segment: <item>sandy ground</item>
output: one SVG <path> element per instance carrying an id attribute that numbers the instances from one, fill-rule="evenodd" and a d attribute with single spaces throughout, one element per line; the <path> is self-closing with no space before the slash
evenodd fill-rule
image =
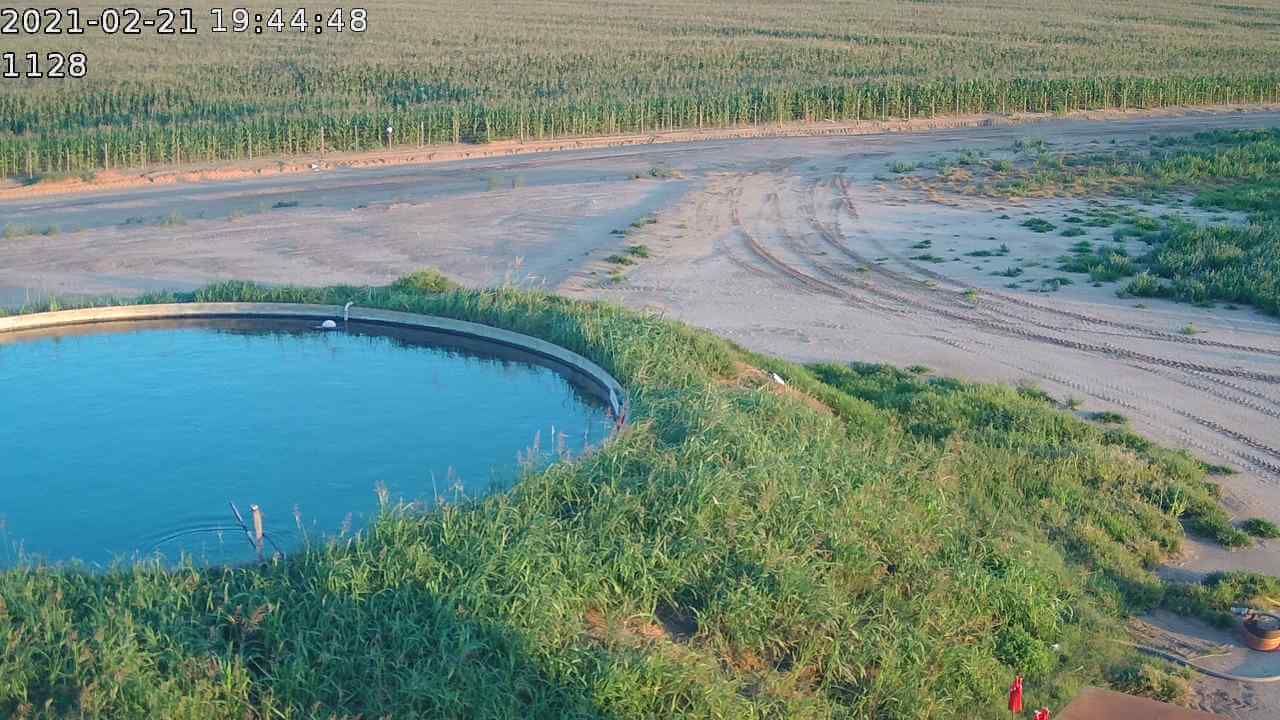
<path id="1" fill-rule="evenodd" d="M 24 196 L 0 202 L 0 221 L 50 233 L 0 239 L 0 304 L 18 305 L 48 293 L 133 293 L 231 278 L 278 283 L 380 283 L 427 264 L 470 284 L 518 283 L 659 312 L 717 332 L 750 348 L 801 361 L 860 361 L 926 365 L 941 375 L 1037 385 L 1058 398 L 1079 400 L 1081 413 L 1111 409 L 1126 416 L 1137 432 L 1239 471 L 1223 480 L 1226 505 L 1239 517 L 1261 516 L 1280 522 L 1280 320 L 1245 309 L 1209 309 L 1155 300 L 1121 300 L 1114 285 L 1092 288 L 1083 277 L 1053 293 L 1034 292 L 1040 280 L 1063 275 L 1052 261 L 1078 239 L 1030 232 L 1019 223 L 1031 215 L 1052 219 L 1081 208 L 1078 200 L 1027 200 L 1014 204 L 967 196 L 939 196 L 894 180 L 886 168 L 895 161 L 919 162 L 964 149 L 1000 152 L 1020 138 L 1044 138 L 1061 150 L 1207 129 L 1280 125 L 1280 112 L 1188 112 L 1102 122 L 1075 119 L 911 133 L 727 140 L 467 160 L 440 165 L 353 168 L 65 195 Z M 1202 706 L 1240 718 L 1280 717 L 1280 686 L 1204 682 L 1199 695 Z M 1280 575 L 1276 543 L 1234 553 L 1193 542 L 1186 556 L 1165 572 L 1190 579 L 1212 570 L 1242 567 Z M 605 259 L 629 244 L 644 244 L 651 256 L 623 269 Z M 1179 637 L 1208 630 L 1158 616 L 1150 622 Z M 1018 289 L 998 273 L 1015 265 L 1023 269 Z M 966 254 L 1003 245 L 1009 254 L 985 259 Z M 1264 674 L 1246 654 L 1239 671 Z M 941 261 L 912 260 L 924 251 Z"/>

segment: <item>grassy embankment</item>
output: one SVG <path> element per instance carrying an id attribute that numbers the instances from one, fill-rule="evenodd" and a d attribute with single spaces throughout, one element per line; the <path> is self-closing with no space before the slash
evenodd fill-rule
<path id="1" fill-rule="evenodd" d="M 117 168 L 383 148 L 386 126 L 394 127 L 393 143 L 404 145 L 594 135 L 784 122 L 905 118 L 979 112 L 1057 112 L 1087 109 L 1280 101 L 1280 46 L 1273 41 L 1280 14 L 1276 7 L 1169 0 L 1156 7 L 1096 0 L 1058 0 L 979 6 L 968 3 L 785 3 L 731 0 L 598 4 L 479 0 L 460 10 L 453 1 L 368 1 L 368 30 L 315 33 L 265 26 L 271 6 L 248 7 L 264 14 L 264 33 L 213 33 L 209 9 L 222 4 L 202 0 L 192 3 L 198 35 L 112 34 L 8 36 L 6 50 L 85 52 L 89 77 L 74 80 L 18 79 L 0 82 L 0 176 L 40 177 Z M 86 20 L 107 4 L 96 0 L 79 6 Z M 137 3 L 153 18 L 154 2 Z"/>
<path id="2" fill-rule="evenodd" d="M 1123 429 L 1077 421 L 1038 392 L 925 378 L 883 367 L 824 365 L 808 369 L 750 354 L 705 332 L 619 308 L 512 290 L 452 291 L 431 274 L 387 288 L 271 289 L 234 283 L 212 286 L 182 300 L 356 303 L 482 321 L 553 341 L 602 363 L 628 388 L 632 424 L 607 447 L 528 475 L 507 493 L 433 509 L 388 508 L 364 536 L 260 567 L 164 570 L 143 564 L 102 575 L 33 565 L 0 573 L 0 714 L 12 717 L 210 718 L 393 717 L 545 718 L 724 717 L 855 718 L 996 717 L 1014 672 L 1028 676 L 1029 704 L 1059 706 L 1083 683 L 1105 683 L 1167 697 L 1179 695 L 1180 681 L 1116 644 L 1126 614 L 1163 603 L 1206 614 L 1268 587 L 1259 579 L 1235 575 L 1202 588 L 1169 589 L 1149 571 L 1183 539 L 1183 525 L 1230 543 L 1242 539 L 1216 502 L 1201 462 L 1156 447 Z M 766 370 L 786 377 L 785 389 L 769 381 Z"/>
<path id="3" fill-rule="evenodd" d="M 1094 206 L 1051 223 L 1039 218 L 1032 219 L 1043 233 L 1059 229 L 1064 237 L 1082 236 L 1085 229 L 1113 227 L 1113 240 L 1139 239 L 1151 248 L 1142 256 L 1133 256 L 1122 245 L 1081 241 L 1061 261 L 1060 270 L 1088 273 L 1095 282 L 1126 281 L 1120 293 L 1138 297 L 1165 297 L 1202 304 L 1216 301 L 1253 305 L 1271 314 L 1280 316 L 1280 129 L 1248 131 L 1217 131 L 1151 141 L 1137 148 L 1087 152 L 1050 152 L 1042 143 L 1023 144 L 1017 160 L 963 156 L 963 166 L 952 159 L 942 162 L 943 180 L 956 188 L 965 187 L 996 196 L 1117 196 L 1148 203 L 1180 204 L 1189 192 L 1192 204 L 1209 212 L 1210 219 L 1192 222 L 1168 213 L 1156 217 L 1136 207 Z M 1247 222 L 1231 222 L 1226 212 L 1244 213 Z"/>

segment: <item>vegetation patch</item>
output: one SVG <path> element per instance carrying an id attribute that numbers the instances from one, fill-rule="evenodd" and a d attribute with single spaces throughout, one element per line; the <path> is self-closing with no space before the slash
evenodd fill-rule
<path id="1" fill-rule="evenodd" d="M 412 291 L 420 293 L 435 294 L 457 291 L 461 286 L 448 278 L 442 273 L 432 268 L 416 271 L 397 280 L 390 287 L 394 290 Z"/>
<path id="2" fill-rule="evenodd" d="M 1219 627 L 1228 628 L 1236 624 L 1230 608 L 1239 606 L 1266 609 L 1280 608 L 1280 579 L 1271 576 L 1245 571 L 1232 571 L 1209 574 L 1200 584 L 1169 586 L 1162 603 L 1165 608 L 1180 614 L 1199 617 Z"/>
<path id="3" fill-rule="evenodd" d="M 1280 316 L 1280 128 L 1259 130 L 1214 131 L 1154 140 L 1136 148 L 1054 154 L 1044 147 L 1025 144 L 1017 148 L 1020 159 L 1011 170 L 997 171 L 989 167 L 974 180 L 990 196 L 1121 195 L 1143 202 L 1180 202 L 1180 195 L 1193 195 L 1193 204 L 1210 212 L 1209 222 L 1193 222 L 1173 214 L 1156 217 L 1129 206 L 1105 205 L 1096 199 L 1080 214 L 1066 218 L 1074 225 L 1061 233 L 1073 237 L 1079 227 L 1113 227 L 1112 238 L 1118 242 L 1140 240 L 1151 248 L 1143 256 L 1130 258 L 1120 249 L 1090 255 L 1077 251 L 1077 257 L 1064 260 L 1062 270 L 1088 272 L 1096 283 L 1134 277 L 1121 293 L 1141 297 L 1162 297 L 1204 305 L 1216 301 L 1251 305 Z M 1225 212 L 1243 213 L 1247 222 L 1223 221 Z M 1053 228 L 1035 218 L 1028 220 L 1046 232 Z"/>
<path id="4" fill-rule="evenodd" d="M 57 225 L 49 225 L 42 228 L 36 226 L 20 224 L 9 224 L 4 226 L 0 235 L 7 239 L 13 239 L 37 235 L 48 237 L 58 236 L 61 232 L 61 228 Z"/>
<path id="5" fill-rule="evenodd" d="M 648 177 L 656 179 L 679 179 L 683 177 L 681 173 L 670 165 L 665 163 L 660 163 L 651 167 L 647 174 Z"/>
<path id="6" fill-rule="evenodd" d="M 1010 249 L 1007 244 L 1002 243 L 997 249 L 985 249 L 968 252 L 964 255 L 971 257 L 992 257 L 1005 256 L 1010 253 Z"/>
<path id="7" fill-rule="evenodd" d="M 1251 518 L 1244 521 L 1241 525 L 1241 529 L 1245 532 L 1254 537 L 1265 539 L 1273 539 L 1280 538 L 1280 526 L 1273 522 L 1262 518 Z"/>
<path id="8" fill-rule="evenodd" d="M 1028 219 L 1021 223 L 1022 226 L 1038 233 L 1047 233 L 1052 231 L 1057 228 L 1054 224 L 1041 218 L 1037 218 L 1033 217 Z"/>

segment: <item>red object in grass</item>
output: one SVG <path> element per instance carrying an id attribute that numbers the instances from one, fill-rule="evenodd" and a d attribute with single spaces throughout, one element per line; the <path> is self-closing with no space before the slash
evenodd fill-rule
<path id="1" fill-rule="evenodd" d="M 1050 720 L 1050 710 L 1046 707 L 1042 707 L 1041 709 L 1036 711 L 1034 715 L 1034 720 Z"/>
<path id="2" fill-rule="evenodd" d="M 1014 714 L 1019 714 L 1023 712 L 1023 677 L 1017 676 L 1010 690 L 1009 697 L 1009 711 Z"/>

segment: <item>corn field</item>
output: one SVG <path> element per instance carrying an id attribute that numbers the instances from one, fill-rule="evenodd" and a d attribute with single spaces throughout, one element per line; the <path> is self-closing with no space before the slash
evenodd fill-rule
<path id="1" fill-rule="evenodd" d="M 541 0 L 481 1 L 460 9 L 444 2 L 373 1 L 367 4 L 370 30 L 360 35 L 210 34 L 187 37 L 82 35 L 72 41 L 5 37 L 3 50 L 83 50 L 91 60 L 85 80 L 8 80 L 0 84 L 0 176 L 28 177 L 126 167 L 366 150 L 384 146 L 536 139 L 809 121 L 900 119 L 964 113 L 1062 112 L 1089 109 L 1280 102 L 1280 9 L 1273 2 L 1214 6 L 1179 0 L 1153 10 L 1135 2 L 1012 2 L 995 9 L 968 2 L 925 4 L 870 0 L 828 3 L 707 0 L 566 5 Z M 195 5 L 197 21 L 208 25 L 207 6 Z"/>

